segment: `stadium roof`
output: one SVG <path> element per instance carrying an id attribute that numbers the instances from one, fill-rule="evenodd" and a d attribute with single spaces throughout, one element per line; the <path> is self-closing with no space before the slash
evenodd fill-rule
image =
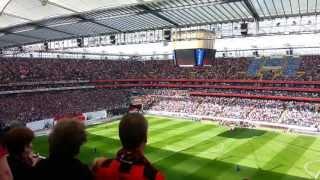
<path id="1" fill-rule="evenodd" d="M 320 0 L 300 0 L 144 0 L 42 0 L 0 0 L 0 48 L 53 40 L 66 39 L 84 36 L 140 31 L 143 30 L 167 28 L 182 27 L 193 25 L 199 25 L 234 22 L 260 20 L 278 18 L 311 15 L 317 15 L 320 10 Z"/>

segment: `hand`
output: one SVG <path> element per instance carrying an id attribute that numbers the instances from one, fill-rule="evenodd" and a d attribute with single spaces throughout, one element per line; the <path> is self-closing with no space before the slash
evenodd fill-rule
<path id="1" fill-rule="evenodd" d="M 32 153 L 29 155 L 29 159 L 31 160 L 33 168 L 41 159 L 39 155 L 40 154 L 36 154 Z"/>

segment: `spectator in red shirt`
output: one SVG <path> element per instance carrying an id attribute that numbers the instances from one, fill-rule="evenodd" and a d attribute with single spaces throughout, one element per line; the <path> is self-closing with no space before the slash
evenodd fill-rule
<path id="1" fill-rule="evenodd" d="M 2 140 L 4 135 L 4 131 L 2 125 L 0 131 L 0 180 L 13 180 L 12 174 L 9 166 L 7 160 L 7 153 L 5 148 L 4 148 Z"/>
<path id="2" fill-rule="evenodd" d="M 7 153 L 4 148 L 0 145 L 0 179 L 3 180 L 13 180 L 13 179 L 10 168 L 7 161 Z"/>
<path id="3" fill-rule="evenodd" d="M 119 125 L 119 134 L 121 142 L 123 147 L 117 154 L 116 159 L 111 159 L 105 160 L 96 164 L 93 169 L 96 176 L 96 180 L 120 180 L 118 179 L 127 180 L 163 180 L 165 179 L 164 175 L 151 165 L 151 164 L 144 155 L 144 149 L 147 142 L 147 134 L 148 124 L 146 119 L 142 115 L 137 113 L 128 114 L 123 117 Z"/>

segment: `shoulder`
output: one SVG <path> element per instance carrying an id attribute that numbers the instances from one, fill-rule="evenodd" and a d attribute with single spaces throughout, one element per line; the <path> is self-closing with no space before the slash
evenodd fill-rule
<path id="1" fill-rule="evenodd" d="M 77 171 L 76 174 L 77 172 L 79 176 L 81 176 L 85 179 L 92 179 L 93 177 L 93 175 L 88 165 L 85 164 L 80 161 L 81 160 L 75 159 L 73 165 L 74 163 L 75 169 L 73 170 Z M 84 178 L 85 176 L 86 178 Z"/>
<path id="2" fill-rule="evenodd" d="M 35 169 L 42 168 L 46 168 L 44 167 L 48 166 L 49 162 L 48 164 L 48 159 L 41 159 L 40 162 L 39 160 L 35 166 Z"/>
<path id="3" fill-rule="evenodd" d="M 162 172 L 158 171 L 156 176 L 155 180 L 165 180 L 165 176 Z"/>
<path id="4" fill-rule="evenodd" d="M 108 159 L 104 157 L 100 158 L 98 158 L 93 161 L 93 169 L 104 168 L 108 168 L 114 160 L 115 159 Z"/>
<path id="5" fill-rule="evenodd" d="M 78 159 L 74 159 L 72 163 L 73 164 L 77 167 L 80 168 L 85 169 L 89 169 L 89 166 L 85 164 L 81 161 Z"/>
<path id="6" fill-rule="evenodd" d="M 166 177 L 162 174 L 164 173 L 162 173 L 153 166 L 151 164 L 147 164 L 146 166 L 145 164 L 144 175 L 145 177 L 150 180 L 164 180 L 165 178 Z"/>
<path id="7" fill-rule="evenodd" d="M 41 159 L 41 160 L 37 162 L 37 163 L 33 168 L 33 170 L 36 180 L 39 179 L 44 179 L 42 178 L 46 176 L 44 175 L 51 171 L 53 166 L 51 166 L 48 160 L 49 159 Z"/>

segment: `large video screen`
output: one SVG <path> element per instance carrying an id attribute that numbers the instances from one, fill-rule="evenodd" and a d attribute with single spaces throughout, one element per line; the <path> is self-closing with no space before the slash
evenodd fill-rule
<path id="1" fill-rule="evenodd" d="M 189 49 L 179 50 L 175 50 L 175 64 L 179 66 L 195 66 L 199 67 L 206 66 L 212 66 L 215 58 L 215 52 L 217 52 L 213 49 L 204 49 L 198 48 L 200 49 Z"/>
<path id="2" fill-rule="evenodd" d="M 206 49 L 206 54 L 204 60 L 204 66 L 212 66 L 215 59 L 216 50 L 212 49 Z"/>
<path id="3" fill-rule="evenodd" d="M 194 49 L 185 49 L 183 50 L 175 50 L 175 61 L 176 65 L 183 66 L 194 66 L 195 64 L 195 56 Z"/>

